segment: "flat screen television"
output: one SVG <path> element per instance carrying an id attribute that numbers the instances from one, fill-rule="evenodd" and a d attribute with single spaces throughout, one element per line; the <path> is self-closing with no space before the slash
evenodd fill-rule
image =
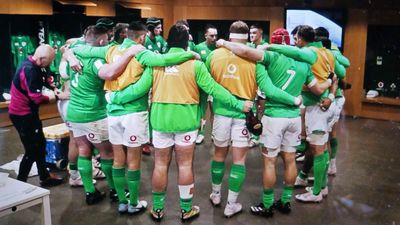
<path id="1" fill-rule="evenodd" d="M 343 45 L 344 30 L 345 14 L 343 10 L 320 10 L 298 9 L 286 9 L 286 28 L 290 34 L 294 28 L 299 25 L 308 25 L 314 28 L 321 27 L 325 27 L 329 31 L 330 35 L 329 39 L 341 49 Z M 295 44 L 293 38 L 291 35 L 291 44 Z"/>

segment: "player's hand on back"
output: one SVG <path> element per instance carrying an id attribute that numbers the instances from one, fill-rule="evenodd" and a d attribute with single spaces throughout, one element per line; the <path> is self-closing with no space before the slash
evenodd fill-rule
<path id="1" fill-rule="evenodd" d="M 322 111 L 327 111 L 329 108 L 332 102 L 331 99 L 327 98 L 323 98 L 325 99 L 322 99 L 320 103 L 320 107 Z"/>
<path id="2" fill-rule="evenodd" d="M 266 43 L 262 45 L 258 45 L 257 48 L 257 49 L 262 50 L 264 50 L 265 51 L 266 49 L 267 51 L 270 46 L 270 44 Z"/>
<path id="3" fill-rule="evenodd" d="M 76 72 L 82 73 L 82 67 L 83 65 L 74 54 L 72 50 L 70 49 L 66 49 L 64 53 L 63 57 L 65 57 L 68 62 L 71 69 Z"/>
<path id="4" fill-rule="evenodd" d="M 303 100 L 301 95 L 300 95 L 296 97 L 295 98 L 295 103 L 293 103 L 297 106 L 300 106 L 302 104 Z"/>
<path id="5" fill-rule="evenodd" d="M 55 89 L 55 92 L 54 90 L 56 96 L 61 100 L 66 100 L 70 99 L 70 93 L 64 91 L 58 90 L 60 89 Z"/>
<path id="6" fill-rule="evenodd" d="M 201 60 L 201 58 L 200 54 L 197 53 L 193 51 L 190 52 L 193 54 L 193 58 L 197 60 Z"/>
<path id="7" fill-rule="evenodd" d="M 244 106 L 242 111 L 244 112 L 248 112 L 252 109 L 253 105 L 253 102 L 251 101 L 246 100 L 244 103 Z"/>
<path id="8" fill-rule="evenodd" d="M 216 47 L 220 47 L 224 46 L 225 40 L 223 39 L 219 39 L 218 41 L 217 39 L 216 46 Z"/>
<path id="9" fill-rule="evenodd" d="M 132 47 L 128 48 L 127 53 L 134 57 L 134 56 L 138 54 L 146 49 L 143 45 L 137 44 L 139 45 L 130 46 Z"/>
<path id="10" fill-rule="evenodd" d="M 83 66 L 81 62 L 76 58 L 72 58 L 69 62 L 69 64 L 72 70 L 76 72 L 82 73 L 82 70 Z"/>

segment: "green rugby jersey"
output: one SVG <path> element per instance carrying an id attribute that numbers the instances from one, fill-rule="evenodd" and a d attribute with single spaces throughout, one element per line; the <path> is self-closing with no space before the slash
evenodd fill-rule
<path id="1" fill-rule="evenodd" d="M 246 45 L 253 48 L 257 48 L 255 47 L 259 46 L 254 43 L 252 42 L 247 42 Z M 262 39 L 259 45 L 261 45 L 268 43 L 267 42 L 263 40 Z"/>
<path id="2" fill-rule="evenodd" d="M 146 50 L 141 52 L 135 56 L 136 60 L 143 66 L 165 66 L 174 65 L 188 60 L 194 57 L 191 52 L 179 53 L 181 52 L 176 53 L 172 52 L 167 54 L 158 54 L 153 52 L 149 50 Z M 107 109 L 109 115 L 113 116 L 117 116 L 131 113 L 136 112 L 146 111 L 148 107 L 148 96 L 146 95 L 138 99 L 133 100 L 133 99 L 123 104 L 108 104 Z M 84 46 L 74 49 L 74 53 L 79 56 L 84 58 L 88 58 L 95 57 L 105 59 L 110 46 L 99 47 Z M 137 43 L 127 37 L 118 48 L 125 49 L 137 44 Z M 111 61 L 106 63 L 112 63 Z"/>
<path id="3" fill-rule="evenodd" d="M 167 50 L 167 43 L 163 38 L 161 35 L 157 35 L 153 41 L 149 36 L 146 36 L 146 39 L 144 45 L 145 48 L 156 53 L 160 53 L 162 54 L 166 52 Z"/>
<path id="4" fill-rule="evenodd" d="M 104 60 L 97 58 L 77 58 L 83 63 L 82 74 L 75 72 L 67 65 L 67 71 L 70 76 L 70 83 L 71 95 L 67 113 L 67 120 L 71 122 L 80 123 L 84 123 L 91 122 L 106 118 L 106 107 L 107 103 L 105 99 L 105 93 L 103 89 L 104 81 L 98 77 L 98 72 L 100 68 L 105 62 Z"/>
<path id="5" fill-rule="evenodd" d="M 193 41 L 189 41 L 188 44 L 188 49 L 186 50 L 190 51 L 194 51 L 196 45 Z"/>
<path id="6" fill-rule="evenodd" d="M 205 41 L 200 43 L 194 47 L 194 51 L 201 55 L 201 59 L 204 63 L 205 62 L 208 56 L 212 51 L 216 49 L 216 46 L 214 45 L 207 45 L 207 44 Z"/>
<path id="7" fill-rule="evenodd" d="M 317 82 L 313 74 L 312 73 L 309 65 L 303 62 L 296 61 L 290 58 L 278 53 L 269 51 L 265 51 L 263 60 L 261 63 L 265 65 L 269 75 L 274 85 L 284 91 L 294 96 L 299 96 L 301 93 L 304 84 L 308 85 L 312 82 Z M 298 106 L 291 106 L 283 104 L 278 102 L 273 99 L 268 99 L 266 103 L 264 114 L 270 117 L 291 118 L 300 116 L 300 110 Z"/>
<path id="8" fill-rule="evenodd" d="M 151 107 L 150 120 L 154 130 L 162 132 L 186 132 L 195 130 L 200 127 L 200 120 L 203 115 L 202 110 L 199 104 L 183 104 L 163 103 L 153 102 Z M 238 100 L 233 96 L 213 79 L 202 61 L 195 61 L 193 71 L 194 69 L 195 79 L 198 87 L 206 93 L 213 96 L 215 100 L 222 102 L 228 107 L 240 112 L 244 106 L 244 101 Z M 139 81 L 118 92 L 113 92 L 110 96 L 111 101 L 116 104 L 123 104 L 131 100 L 130 99 L 139 98 L 147 93 L 153 85 L 153 68 L 147 67 Z M 184 54 L 184 50 L 180 48 L 171 48 L 169 52 Z"/>
<path id="9" fill-rule="evenodd" d="M 317 61 L 317 54 L 311 47 L 319 48 L 323 48 L 322 43 L 320 42 L 311 42 L 306 47 L 300 48 L 292 46 L 272 44 L 268 49 L 269 50 L 277 52 L 292 58 L 299 61 L 309 63 L 312 67 Z M 327 89 L 321 96 L 317 96 L 313 94 L 309 91 L 302 91 L 303 103 L 306 106 L 315 105 L 319 104 L 321 100 L 327 96 L 329 91 Z M 342 65 L 335 59 L 335 72 L 338 78 L 344 78 L 346 73 L 344 66 Z"/>
<path id="10" fill-rule="evenodd" d="M 86 42 L 83 37 L 78 38 L 75 42 L 74 42 L 70 44 L 69 48 L 73 48 L 86 45 Z"/>
<path id="11" fill-rule="evenodd" d="M 56 74 L 59 74 L 59 65 L 61 61 L 62 57 L 62 53 L 60 50 L 61 47 L 65 44 L 65 40 L 64 36 L 56 32 L 49 32 L 48 38 L 48 42 L 51 47 L 55 50 L 55 57 L 51 65 L 50 66 L 50 71 L 51 71 Z"/>
<path id="12" fill-rule="evenodd" d="M 348 68 L 350 66 L 350 62 L 347 57 L 343 56 L 340 51 L 336 45 L 332 44 L 331 51 L 335 57 L 336 60 L 342 65 L 346 68 Z M 343 97 L 342 92 L 340 88 L 338 88 L 336 93 L 336 97 Z"/>
<path id="13" fill-rule="evenodd" d="M 13 55 L 13 64 L 14 68 L 18 68 L 21 62 L 22 62 L 27 58 L 29 54 L 33 53 L 35 50 L 34 45 L 31 38 L 28 36 L 19 35 L 17 36 L 11 36 L 11 52 Z"/>
<path id="14" fill-rule="evenodd" d="M 262 92 L 264 92 L 267 98 L 274 99 L 279 102 L 290 105 L 294 105 L 295 100 L 293 96 L 285 92 L 274 86 L 265 68 L 266 67 L 259 63 L 253 63 L 255 68 L 255 80 L 256 84 Z M 213 102 L 213 110 L 215 114 L 233 118 L 243 119 L 245 118 L 245 114 L 232 108 L 226 107 L 225 103 L 215 99 Z M 217 51 L 212 51 L 207 59 L 206 64 L 209 71 L 213 71 L 213 66 L 218 67 L 222 64 L 220 60 L 227 60 L 224 58 L 214 59 L 214 53 Z M 218 75 L 211 72 L 212 76 L 217 80 L 216 78 Z M 240 65 L 235 65 L 238 67 L 236 71 L 240 71 Z M 256 93 L 256 88 L 249 91 Z M 230 64 L 234 64 L 234 58 Z M 242 71 L 245 73 L 251 73 L 248 71 Z M 244 84 L 239 80 L 243 85 L 247 86 L 249 84 Z M 224 87 L 229 90 L 231 87 Z M 253 62 L 248 61 L 249 64 Z"/>

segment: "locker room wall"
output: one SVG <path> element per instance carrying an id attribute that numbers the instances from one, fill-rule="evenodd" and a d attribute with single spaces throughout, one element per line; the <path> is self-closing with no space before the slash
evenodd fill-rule
<path id="1" fill-rule="evenodd" d="M 364 102 L 363 95 L 367 40 L 368 24 L 387 25 L 400 25 L 400 16 L 396 8 L 400 8 L 400 1 L 385 0 L 357 1 L 336 0 L 326 1 L 309 0 L 305 1 L 293 0 L 240 0 L 236 1 L 226 0 L 215 0 L 211 1 L 197 0 L 144 0 L 139 2 L 134 0 L 123 0 L 125 1 L 137 3 L 141 6 L 151 8 L 151 10 L 141 9 L 141 18 L 155 16 L 163 19 L 164 37 L 168 32 L 168 28 L 174 24 L 177 19 L 200 20 L 253 20 L 270 21 L 270 32 L 277 28 L 284 26 L 284 14 L 285 8 L 299 7 L 304 8 L 346 8 L 349 16 L 345 27 L 344 48 L 344 54 L 351 60 L 351 67 L 347 70 L 348 80 L 353 86 L 351 90 L 346 93 L 347 100 L 345 111 L 347 115 L 400 121 L 400 104 L 388 105 L 384 103 L 380 104 L 372 104 Z M 52 15 L 52 0 L 15 0 L 13 1 L 0 1 L 0 14 L 41 14 Z M 107 1 L 96 1 L 99 5 L 98 9 L 85 7 L 87 15 L 106 16 L 113 15 L 112 4 Z M 0 75 L 5 70 L 0 66 Z M 5 50 L 0 47 L 0 52 Z"/>

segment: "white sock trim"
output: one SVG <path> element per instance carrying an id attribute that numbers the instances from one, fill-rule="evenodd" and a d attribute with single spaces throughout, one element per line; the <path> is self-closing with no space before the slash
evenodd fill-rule
<path id="1" fill-rule="evenodd" d="M 194 184 L 189 184 L 191 185 L 178 185 L 180 196 L 181 199 L 189 199 L 193 198 L 194 186 Z"/>
<path id="2" fill-rule="evenodd" d="M 229 189 L 228 198 L 228 203 L 236 203 L 237 201 L 237 197 L 238 199 L 239 192 L 234 192 L 230 190 Z"/>
<path id="3" fill-rule="evenodd" d="M 215 194 L 220 194 L 221 192 L 221 186 L 223 185 L 219 184 L 212 184 L 212 192 Z"/>

